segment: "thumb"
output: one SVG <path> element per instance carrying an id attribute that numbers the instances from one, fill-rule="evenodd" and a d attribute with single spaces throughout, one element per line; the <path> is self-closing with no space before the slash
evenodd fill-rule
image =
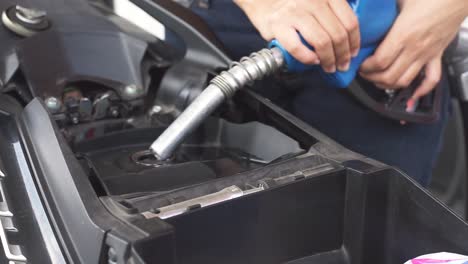
<path id="1" fill-rule="evenodd" d="M 383 71 L 392 65 L 395 60 L 403 53 L 404 47 L 402 44 L 401 35 L 399 31 L 399 27 L 395 24 L 390 31 L 383 41 L 379 46 L 373 55 L 366 59 L 360 67 L 360 71 L 364 73 L 380 72 Z"/>

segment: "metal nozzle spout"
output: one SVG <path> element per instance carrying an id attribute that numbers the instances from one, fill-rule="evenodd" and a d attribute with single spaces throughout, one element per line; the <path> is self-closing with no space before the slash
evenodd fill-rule
<path id="1" fill-rule="evenodd" d="M 158 138 L 150 147 L 151 150 L 158 160 L 165 160 L 171 157 L 171 156 L 174 151 L 184 139 L 187 135 L 194 131 L 199 125 L 204 120 L 224 101 L 225 97 L 224 93 L 217 87 L 213 85 L 209 85 L 182 113 Z"/>
<path id="2" fill-rule="evenodd" d="M 165 160 L 171 157 L 173 153 L 183 140 L 199 126 L 225 99 L 230 97 L 238 90 L 242 88 L 249 83 L 262 78 L 275 72 L 283 66 L 284 62 L 281 51 L 276 48 L 271 49 L 265 49 L 252 54 L 248 57 L 242 58 L 240 62 L 233 63 L 231 69 L 223 72 L 212 80 L 210 84 L 184 111 L 158 138 L 149 148 L 158 160 Z"/>

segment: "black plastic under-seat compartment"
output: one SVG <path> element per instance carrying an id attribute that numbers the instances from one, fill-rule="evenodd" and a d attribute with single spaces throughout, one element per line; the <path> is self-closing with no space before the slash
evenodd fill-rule
<path id="1" fill-rule="evenodd" d="M 95 140 L 85 141 L 75 146 L 75 151 L 91 179 L 105 192 L 100 195 L 118 195 L 131 193 L 162 192 L 171 190 L 237 174 L 243 172 L 253 170 L 298 155 L 305 153 L 296 141 L 271 127 L 257 122 L 250 122 L 243 124 L 234 124 L 218 118 L 212 118 L 178 149 L 170 160 L 163 162 L 158 161 L 148 150 L 151 143 L 164 129 L 154 128 L 125 130 L 100 137 Z"/>

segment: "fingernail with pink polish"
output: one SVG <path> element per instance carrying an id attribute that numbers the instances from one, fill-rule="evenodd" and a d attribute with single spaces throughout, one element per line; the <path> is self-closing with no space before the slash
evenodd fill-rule
<path id="1" fill-rule="evenodd" d="M 408 100 L 406 104 L 406 112 L 411 112 L 409 113 L 415 112 L 416 109 L 418 105 L 418 100 L 412 98 Z"/>

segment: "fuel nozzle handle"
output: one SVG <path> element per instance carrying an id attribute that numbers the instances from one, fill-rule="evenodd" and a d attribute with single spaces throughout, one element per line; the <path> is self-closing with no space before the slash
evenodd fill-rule
<path id="1" fill-rule="evenodd" d="M 283 67 L 284 61 L 283 52 L 278 48 L 274 48 L 268 49 L 264 49 L 247 57 L 242 58 L 239 62 L 234 62 L 229 70 L 223 72 L 211 80 L 210 84 L 157 139 L 149 148 L 159 161 L 169 159 L 175 150 L 189 134 L 195 130 L 214 110 L 228 98 L 234 95 L 236 91 L 244 87 L 248 84 L 265 77 L 276 72 Z"/>
<path id="2" fill-rule="evenodd" d="M 351 60 L 350 66 L 349 70 L 342 72 L 338 71 L 334 73 L 328 73 L 323 70 L 320 65 L 307 65 L 302 63 L 292 56 L 277 40 L 273 40 L 269 45 L 270 48 L 274 47 L 279 48 L 282 52 L 288 72 L 298 72 L 315 71 L 319 72 L 321 76 L 331 87 L 340 88 L 347 88 L 355 78 L 364 60 L 373 54 L 393 24 L 398 14 L 398 6 L 396 0 L 346 0 L 349 4 L 359 21 L 361 37 L 361 46 L 358 55 Z M 301 37 L 304 44 L 312 50 L 314 49 Z"/>

